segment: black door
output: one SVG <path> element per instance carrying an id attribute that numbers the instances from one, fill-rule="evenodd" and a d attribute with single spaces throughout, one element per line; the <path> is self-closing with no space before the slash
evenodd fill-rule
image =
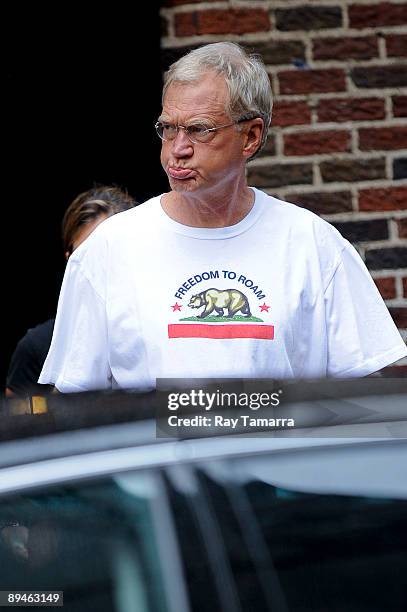
<path id="1" fill-rule="evenodd" d="M 64 267 L 60 227 L 64 210 L 76 195 L 97 183 L 115 184 L 126 188 L 137 200 L 142 201 L 165 190 L 167 183 L 159 161 L 160 144 L 154 130 L 154 122 L 160 110 L 162 77 L 160 63 L 159 2 L 150 1 L 132 9 L 121 9 L 111 2 L 106 9 L 99 3 L 93 14 L 86 8 L 74 8 L 71 3 L 51 5 L 29 4 L 28 8 L 18 3 L 7 9 L 2 19 L 3 61 L 3 156 L 6 160 L 3 170 L 2 208 L 3 212 L 2 255 L 3 306 L 6 310 L 4 340 L 1 352 L 1 374 L 4 381 L 9 359 L 17 341 L 26 330 L 54 314 Z M 131 15 L 135 10 L 141 12 L 138 18 Z"/>

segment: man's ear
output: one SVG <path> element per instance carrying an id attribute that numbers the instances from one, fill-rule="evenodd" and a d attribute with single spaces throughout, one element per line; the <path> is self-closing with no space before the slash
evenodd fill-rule
<path id="1" fill-rule="evenodd" d="M 66 262 L 67 260 L 68 262 L 68 260 L 70 256 L 70 252 L 68 251 L 67 250 L 64 254 Z"/>
<path id="2" fill-rule="evenodd" d="M 256 118 L 249 121 L 248 123 L 248 127 L 244 128 L 245 130 L 245 142 L 243 152 L 244 157 L 249 158 L 253 156 L 259 148 L 261 142 L 264 126 L 264 120 L 260 118 Z"/>

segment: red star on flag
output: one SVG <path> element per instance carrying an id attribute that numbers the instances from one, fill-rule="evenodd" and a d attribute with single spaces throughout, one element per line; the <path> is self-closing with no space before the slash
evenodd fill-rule
<path id="1" fill-rule="evenodd" d="M 181 311 L 182 306 L 177 303 L 176 303 L 170 307 L 173 309 L 173 312 L 177 311 Z"/>
<path id="2" fill-rule="evenodd" d="M 270 306 L 269 306 L 264 303 L 262 304 L 264 305 L 260 305 L 260 310 L 261 312 L 265 311 L 268 312 L 270 308 Z"/>

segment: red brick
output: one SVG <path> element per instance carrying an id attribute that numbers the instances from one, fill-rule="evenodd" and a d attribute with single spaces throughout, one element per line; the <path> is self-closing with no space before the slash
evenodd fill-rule
<path id="1" fill-rule="evenodd" d="M 382 2 L 384 3 L 367 5 L 363 4 L 356 4 L 349 6 L 349 24 L 351 28 L 379 27 L 386 26 L 405 25 L 407 21 L 407 4 L 397 4 L 389 2 Z"/>
<path id="2" fill-rule="evenodd" d="M 293 192 L 286 195 L 287 201 L 292 202 L 310 210 L 315 213 L 325 215 L 352 211 L 352 196 L 350 192 L 346 191 L 340 191 L 336 192 L 323 192 L 299 193 Z"/>
<path id="3" fill-rule="evenodd" d="M 394 277 L 388 277 L 384 278 L 379 278 L 373 279 L 380 292 L 383 299 L 391 299 L 396 297 L 396 286 Z"/>
<path id="4" fill-rule="evenodd" d="M 402 210 L 407 209 L 407 186 L 405 187 L 374 188 L 364 189 L 359 191 L 359 209 L 362 211 L 379 211 Z"/>
<path id="5" fill-rule="evenodd" d="M 407 96 L 394 96 L 392 99 L 393 109 L 393 113 L 394 117 L 403 117 L 407 116 Z"/>
<path id="6" fill-rule="evenodd" d="M 378 57 L 378 40 L 376 36 L 367 36 L 359 38 L 355 37 L 339 38 L 333 37 L 317 39 L 313 41 L 313 56 L 315 60 L 342 59 L 368 59 Z"/>
<path id="7" fill-rule="evenodd" d="M 231 9 L 227 10 L 215 9 L 204 10 L 186 13 L 175 14 L 175 34 L 180 37 L 207 34 L 240 34 L 252 32 L 268 31 L 271 26 L 269 16 L 267 11 L 260 8 L 252 9 L 240 9 Z"/>
<path id="8" fill-rule="evenodd" d="M 335 152 L 345 152 L 350 150 L 351 144 L 351 136 L 350 132 L 343 130 L 327 130 L 325 131 L 318 131 L 290 134 L 284 135 L 284 154 L 288 156 L 293 155 L 314 155 Z"/>
<path id="9" fill-rule="evenodd" d="M 311 124 L 311 111 L 309 105 L 305 102 L 298 102 L 276 101 L 273 114 L 273 127 L 282 127 L 303 124 Z"/>
<path id="10" fill-rule="evenodd" d="M 385 103 L 384 99 L 376 98 L 336 98 L 327 100 L 320 100 L 317 110 L 318 120 L 326 122 L 333 121 L 337 122 L 356 121 L 385 119 Z"/>
<path id="11" fill-rule="evenodd" d="M 398 57 L 407 56 L 407 35 L 391 35 L 385 37 L 387 50 L 387 55 L 391 57 Z"/>
<path id="12" fill-rule="evenodd" d="M 318 93 L 342 91 L 346 91 L 346 83 L 344 70 L 339 69 L 329 69 L 325 70 L 297 70 L 283 71 L 278 74 L 280 85 L 280 94 L 299 94 Z"/>
<path id="13" fill-rule="evenodd" d="M 389 311 L 396 325 L 399 329 L 403 329 L 407 328 L 407 308 L 399 307 L 391 307 L 390 306 Z"/>
<path id="14" fill-rule="evenodd" d="M 398 234 L 400 238 L 407 238 L 407 218 L 403 218 L 405 219 L 400 219 L 397 221 L 398 229 Z"/>
<path id="15" fill-rule="evenodd" d="M 403 285 L 403 296 L 406 297 L 407 297 L 407 277 L 405 277 L 402 279 Z"/>
<path id="16" fill-rule="evenodd" d="M 374 128 L 363 128 L 359 129 L 359 145 L 360 149 L 365 151 L 370 150 L 399 150 L 407 147 L 407 126 L 392 126 L 394 127 Z"/>

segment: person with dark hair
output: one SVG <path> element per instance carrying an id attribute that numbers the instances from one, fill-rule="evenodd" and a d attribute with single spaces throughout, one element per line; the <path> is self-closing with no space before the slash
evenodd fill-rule
<path id="1" fill-rule="evenodd" d="M 78 195 L 68 207 L 64 215 L 62 223 L 62 235 L 65 258 L 68 259 L 75 249 L 79 247 L 101 222 L 117 213 L 133 208 L 137 203 L 128 193 L 115 186 L 100 185 L 92 188 Z M 52 318 L 30 329 L 18 343 L 10 361 L 6 382 L 6 397 L 23 397 L 35 395 L 44 395 L 53 389 L 53 385 L 42 385 L 37 382 L 51 343 L 55 319 Z"/>
<path id="2" fill-rule="evenodd" d="M 91 233 L 102 221 L 118 213 L 134 207 L 138 203 L 128 193 L 115 186 L 106 186 L 100 185 L 78 195 L 69 206 L 64 215 L 62 223 L 62 236 L 65 255 L 67 259 L 72 253 Z"/>
<path id="3" fill-rule="evenodd" d="M 108 221 L 70 259 L 62 286 L 53 340 L 40 380 L 54 385 L 62 392 L 115 388 L 153 389 L 157 378 L 283 378 L 356 377 L 369 375 L 406 355 L 407 349 L 369 273 L 353 246 L 330 224 L 309 211 L 269 195 L 247 185 L 246 163 L 258 154 L 266 140 L 271 120 L 272 100 L 270 79 L 261 57 L 249 54 L 235 42 L 212 43 L 192 50 L 172 65 L 165 76 L 161 113 L 154 128 L 162 141 L 161 162 L 169 180 L 170 191 Z"/>

